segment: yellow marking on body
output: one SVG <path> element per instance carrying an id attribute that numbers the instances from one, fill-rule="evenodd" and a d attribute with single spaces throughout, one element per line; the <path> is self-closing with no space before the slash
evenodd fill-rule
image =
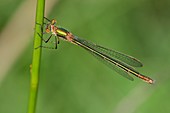
<path id="1" fill-rule="evenodd" d="M 59 29 L 56 30 L 57 34 L 64 36 L 68 35 L 67 34 L 67 33 Z"/>

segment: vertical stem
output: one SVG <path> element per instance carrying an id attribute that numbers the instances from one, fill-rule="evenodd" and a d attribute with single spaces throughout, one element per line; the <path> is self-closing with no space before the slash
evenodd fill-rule
<path id="1" fill-rule="evenodd" d="M 38 89 L 39 79 L 40 62 L 41 54 L 41 48 L 35 49 L 35 48 L 39 47 L 42 43 L 42 41 L 38 34 L 37 33 L 37 32 L 41 34 L 42 36 L 41 32 L 41 28 L 40 25 L 37 25 L 39 24 L 44 25 L 43 24 L 44 16 L 44 14 L 45 0 L 37 0 L 36 14 L 35 26 L 34 37 L 34 42 L 33 55 L 32 64 L 30 70 L 31 74 L 30 87 L 30 93 L 29 100 L 28 109 L 27 113 L 35 113 L 36 109 L 36 105 Z M 37 24 L 36 23 L 38 23 L 38 24 Z"/>

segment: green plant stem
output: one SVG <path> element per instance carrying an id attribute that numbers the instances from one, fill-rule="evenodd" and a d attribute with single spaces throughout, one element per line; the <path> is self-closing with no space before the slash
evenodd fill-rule
<path id="1" fill-rule="evenodd" d="M 41 56 L 41 48 L 37 48 L 38 47 L 41 45 L 42 41 L 38 34 L 36 33 L 40 33 L 42 36 L 41 31 L 41 26 L 39 25 L 43 25 L 44 15 L 45 0 L 37 0 L 36 15 L 35 25 L 34 40 L 33 57 L 32 61 L 32 65 L 30 67 L 31 76 L 30 85 L 30 93 L 29 100 L 28 109 L 27 113 L 35 113 L 36 109 L 36 105 L 38 89 L 39 79 L 40 62 Z M 36 47 L 37 49 L 35 49 Z M 36 24 L 37 23 L 39 24 Z"/>

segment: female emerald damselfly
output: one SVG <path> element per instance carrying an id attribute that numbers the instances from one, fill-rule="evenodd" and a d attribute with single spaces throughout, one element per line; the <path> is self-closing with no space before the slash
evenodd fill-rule
<path id="1" fill-rule="evenodd" d="M 59 44 L 59 38 L 72 43 L 79 46 L 83 48 L 89 52 L 94 56 L 105 64 L 109 67 L 114 70 L 121 75 L 126 78 L 133 81 L 134 79 L 129 75 L 131 74 L 137 77 L 150 84 L 154 84 L 154 80 L 149 77 L 145 76 L 141 74 L 132 67 L 141 67 L 143 66 L 141 62 L 137 59 L 133 57 L 122 53 L 114 50 L 108 49 L 99 45 L 92 43 L 86 40 L 80 38 L 72 34 L 72 33 L 65 29 L 56 25 L 56 19 L 50 20 L 48 18 L 44 17 L 48 22 L 43 24 L 46 26 L 45 31 L 43 34 L 47 34 L 46 33 L 50 34 L 50 37 L 46 40 L 44 39 L 40 36 L 45 43 L 49 42 L 49 41 L 54 34 L 55 40 L 55 46 L 54 48 L 48 47 L 45 48 L 55 49 L 57 48 L 57 44 Z M 45 46 L 41 46 L 39 47 L 43 47 Z M 43 25 L 42 28 L 43 30 Z"/>

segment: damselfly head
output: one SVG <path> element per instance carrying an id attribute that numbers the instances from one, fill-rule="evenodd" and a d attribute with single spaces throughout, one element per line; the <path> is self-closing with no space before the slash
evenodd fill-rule
<path id="1" fill-rule="evenodd" d="M 58 22 L 54 19 L 51 20 L 51 25 L 53 25 L 57 23 Z"/>

